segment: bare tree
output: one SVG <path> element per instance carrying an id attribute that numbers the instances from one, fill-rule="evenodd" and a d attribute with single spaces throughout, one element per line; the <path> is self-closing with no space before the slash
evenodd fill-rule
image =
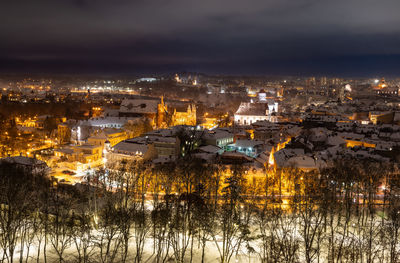
<path id="1" fill-rule="evenodd" d="M 219 253 L 221 262 L 229 262 L 234 254 L 237 253 L 243 241 L 248 233 L 248 219 L 247 214 L 243 213 L 241 204 L 243 200 L 241 195 L 244 183 L 242 167 L 237 166 L 233 166 L 231 170 L 231 175 L 226 178 L 225 183 L 226 186 L 222 189 L 223 195 L 223 201 L 219 211 L 219 216 L 215 218 L 216 227 L 212 233 L 212 237 Z"/>
<path id="2" fill-rule="evenodd" d="M 24 247 L 32 241 L 34 233 L 33 223 L 35 219 L 33 219 L 36 208 L 40 202 L 39 197 L 39 192 L 42 188 L 41 185 L 45 185 L 48 187 L 47 179 L 42 174 L 34 175 L 29 171 L 21 169 L 11 164 L 3 163 L 0 168 L 0 202 L 1 206 L 0 215 L 0 245 L 3 251 L 1 261 L 13 262 L 15 257 L 15 249 L 18 244 L 20 247 L 20 261 L 23 260 Z M 25 257 L 29 258 L 29 252 Z"/>
<path id="3" fill-rule="evenodd" d="M 71 245 L 72 240 L 70 231 L 72 230 L 75 223 L 74 220 L 74 214 L 73 210 L 75 207 L 75 201 L 76 201 L 74 197 L 78 194 L 75 188 L 71 186 L 67 185 L 59 185 L 51 191 L 50 207 L 49 224 L 50 228 L 49 235 L 49 239 L 53 249 L 58 257 L 59 262 L 65 262 L 65 257 L 64 253 Z"/>
<path id="4" fill-rule="evenodd" d="M 93 180 L 97 189 L 96 194 L 97 198 L 95 201 L 96 210 L 95 219 L 98 232 L 95 239 L 95 244 L 99 250 L 99 256 L 98 261 L 105 263 L 111 263 L 116 261 L 117 256 L 121 243 L 121 235 L 119 226 L 118 226 L 120 218 L 119 219 L 120 214 L 118 210 L 118 204 L 119 200 L 117 195 L 114 192 L 114 188 L 119 179 L 118 174 L 105 170 L 99 169 L 96 173 Z"/>
<path id="5" fill-rule="evenodd" d="M 323 181 L 319 179 L 317 174 L 312 172 L 305 174 L 300 171 L 298 171 L 294 177 L 296 185 L 296 193 L 293 202 L 293 211 L 298 215 L 300 226 L 299 233 L 301 234 L 304 252 L 304 261 L 310 263 L 317 259 L 319 259 L 321 250 L 320 243 L 322 238 L 323 230 L 322 224 L 325 217 L 325 210 L 323 206 L 323 198 L 322 189 L 324 188 Z"/>

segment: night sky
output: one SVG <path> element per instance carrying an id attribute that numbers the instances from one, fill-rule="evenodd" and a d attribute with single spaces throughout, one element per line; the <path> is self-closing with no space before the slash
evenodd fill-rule
<path id="1" fill-rule="evenodd" d="M 231 74 L 361 76 L 397 76 L 400 72 L 400 0 L 212 0 L 5 0 L 0 1 L 0 72 L 42 73 L 108 73 L 112 74 L 165 73 L 180 71 L 192 71 L 208 73 Z"/>

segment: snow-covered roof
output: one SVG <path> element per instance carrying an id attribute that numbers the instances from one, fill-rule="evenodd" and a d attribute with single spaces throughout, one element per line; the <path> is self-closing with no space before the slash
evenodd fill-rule
<path id="1" fill-rule="evenodd" d="M 237 139 L 234 145 L 235 147 L 248 148 L 253 148 L 258 145 L 263 145 L 264 143 L 263 141 L 257 140 Z"/>
<path id="2" fill-rule="evenodd" d="M 202 153 L 197 153 L 193 154 L 194 157 L 200 159 L 207 161 L 211 161 L 215 159 L 216 158 L 216 154 L 214 153 L 200 152 Z"/>
<path id="3" fill-rule="evenodd" d="M 314 142 L 323 142 L 327 140 L 328 134 L 331 132 L 326 129 L 326 128 L 319 127 L 317 128 L 310 129 L 310 130 L 312 133 L 310 137 L 310 140 Z"/>
<path id="4" fill-rule="evenodd" d="M 120 108 L 120 112 L 129 113 L 156 113 L 159 102 L 159 100 L 157 99 L 124 99 L 121 103 Z"/>
<path id="5" fill-rule="evenodd" d="M 267 116 L 268 104 L 262 103 L 252 103 L 242 102 L 239 107 L 235 114 L 235 115 L 252 116 Z"/>
<path id="6" fill-rule="evenodd" d="M 157 130 L 154 130 L 146 133 L 145 135 L 150 136 L 158 136 L 165 137 L 174 136 L 175 133 L 176 132 L 171 129 L 161 129 Z"/>
<path id="7" fill-rule="evenodd" d="M 282 167 L 283 165 L 284 167 L 286 162 L 289 158 L 300 155 L 304 155 L 304 149 L 300 148 L 296 148 L 292 149 L 284 148 L 274 153 L 274 158 L 277 165 Z"/>
<path id="8" fill-rule="evenodd" d="M 122 126 L 126 123 L 130 121 L 134 121 L 140 119 L 139 117 L 135 118 L 129 117 L 95 117 L 97 118 L 92 118 L 88 120 L 88 124 L 89 124 L 92 126 L 109 126 L 111 125 Z"/>
<path id="9" fill-rule="evenodd" d="M 24 156 L 15 156 L 13 157 L 8 157 L 0 159 L 0 164 L 4 162 L 5 163 L 15 164 L 20 165 L 29 166 L 46 165 L 46 163 L 37 159 Z"/>
<path id="10" fill-rule="evenodd" d="M 280 125 L 276 123 L 265 120 L 259 120 L 257 121 L 252 123 L 251 126 L 256 127 L 258 129 L 268 129 L 266 130 L 273 129 L 280 129 Z"/>
<path id="11" fill-rule="evenodd" d="M 205 145 L 207 146 L 202 146 L 198 148 L 201 152 L 210 153 L 216 154 L 217 153 L 221 151 L 221 148 L 217 146 L 211 145 Z"/>
<path id="12" fill-rule="evenodd" d="M 222 157 L 231 158 L 239 158 L 244 159 L 248 161 L 252 161 L 253 159 L 250 157 L 240 152 L 234 151 L 230 151 L 232 152 L 225 152 L 221 155 Z"/>
<path id="13" fill-rule="evenodd" d="M 219 129 L 214 129 L 216 130 L 211 130 L 206 132 L 203 137 L 206 139 L 220 139 L 233 137 L 233 134 L 225 130 Z"/>
<path id="14" fill-rule="evenodd" d="M 337 136 L 328 136 L 327 140 L 326 141 L 327 144 L 330 145 L 334 146 L 337 145 L 345 144 L 346 142 L 342 137 L 335 135 Z"/>
<path id="15" fill-rule="evenodd" d="M 135 143 L 123 141 L 117 144 L 113 147 L 113 150 L 117 152 L 128 152 L 132 154 L 143 154 L 148 151 L 148 146 L 145 144 Z"/>
<path id="16" fill-rule="evenodd" d="M 303 128 L 298 126 L 295 126 L 291 127 L 285 130 L 285 133 L 290 136 L 295 136 L 299 135 L 302 129 Z"/>
<path id="17" fill-rule="evenodd" d="M 338 135 L 344 139 L 353 140 L 360 140 L 364 138 L 366 136 L 362 134 L 351 133 L 347 132 L 342 132 L 338 134 Z"/>
<path id="18" fill-rule="evenodd" d="M 106 140 L 107 138 L 107 137 L 104 131 L 102 131 L 100 132 L 95 134 L 89 137 L 88 139 L 93 139 L 102 140 Z"/>
<path id="19" fill-rule="evenodd" d="M 313 158 L 309 156 L 303 155 L 299 156 L 295 156 L 288 159 L 285 164 L 284 167 L 292 167 L 302 169 L 318 169 L 326 167 L 326 163 L 325 162 L 321 160 L 317 161 Z"/>
<path id="20" fill-rule="evenodd" d="M 149 144 L 154 142 L 169 143 L 176 143 L 177 139 L 174 137 L 170 137 L 154 136 L 150 136 L 146 135 L 146 136 L 137 137 L 126 140 L 124 141 L 131 143 L 136 143 Z"/>
<path id="21" fill-rule="evenodd" d="M 83 144 L 81 145 L 73 146 L 77 149 L 91 149 L 100 148 L 103 146 L 97 145 L 87 144 Z"/>

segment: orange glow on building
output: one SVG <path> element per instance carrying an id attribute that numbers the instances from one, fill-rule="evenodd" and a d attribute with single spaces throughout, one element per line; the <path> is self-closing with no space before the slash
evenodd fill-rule
<path id="1" fill-rule="evenodd" d="M 376 146 L 376 144 L 364 142 L 364 141 L 347 140 L 346 141 L 346 147 L 357 147 L 355 146 L 370 148 L 375 148 Z"/>
<path id="2" fill-rule="evenodd" d="M 387 85 L 385 80 L 386 79 L 382 78 L 379 83 L 378 85 L 373 87 L 374 90 L 380 90 L 385 88 L 389 85 Z"/>
<path id="3" fill-rule="evenodd" d="M 271 167 L 275 166 L 275 162 L 274 155 L 275 151 L 274 146 L 271 150 L 268 161 L 269 167 Z"/>
<path id="4" fill-rule="evenodd" d="M 217 124 L 217 118 L 203 118 L 206 120 L 200 125 L 203 127 L 207 129 L 210 129 L 216 126 L 217 126 L 218 122 Z"/>
<path id="5" fill-rule="evenodd" d="M 289 137 L 285 140 L 287 141 L 282 142 L 277 144 L 277 151 L 281 150 L 281 149 L 285 148 L 286 145 L 291 141 L 291 137 Z"/>

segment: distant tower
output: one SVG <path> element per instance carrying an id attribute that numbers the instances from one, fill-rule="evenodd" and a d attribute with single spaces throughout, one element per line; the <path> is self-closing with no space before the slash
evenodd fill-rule
<path id="1" fill-rule="evenodd" d="M 177 83 L 181 83 L 181 80 L 178 74 L 177 75 L 176 73 L 174 78 Z"/>
<path id="2" fill-rule="evenodd" d="M 327 77 L 321 77 L 320 80 L 320 85 L 323 86 L 327 86 Z"/>
<path id="3" fill-rule="evenodd" d="M 161 96 L 161 101 L 158 105 L 157 110 L 157 123 L 156 121 L 157 127 L 164 127 L 166 124 L 166 115 L 168 111 L 168 109 L 164 102 L 163 96 Z"/>
<path id="4" fill-rule="evenodd" d="M 281 85 L 277 90 L 276 95 L 277 93 L 277 97 L 283 97 L 284 89 L 283 85 L 282 87 Z"/>
<path id="5" fill-rule="evenodd" d="M 196 125 L 196 105 L 194 104 L 192 104 L 188 106 L 188 111 L 187 109 L 188 117 L 188 124 L 190 125 L 194 125 L 192 126 Z"/>
<path id="6" fill-rule="evenodd" d="M 339 98 L 341 102 L 343 102 L 345 97 L 345 86 L 342 86 L 339 91 Z"/>
<path id="7" fill-rule="evenodd" d="M 87 92 L 86 99 L 89 99 L 91 94 L 90 89 L 88 89 Z"/>
<path id="8" fill-rule="evenodd" d="M 258 94 L 258 98 L 260 102 L 265 102 L 267 101 L 266 96 L 266 91 L 263 89 L 261 89 Z"/>

